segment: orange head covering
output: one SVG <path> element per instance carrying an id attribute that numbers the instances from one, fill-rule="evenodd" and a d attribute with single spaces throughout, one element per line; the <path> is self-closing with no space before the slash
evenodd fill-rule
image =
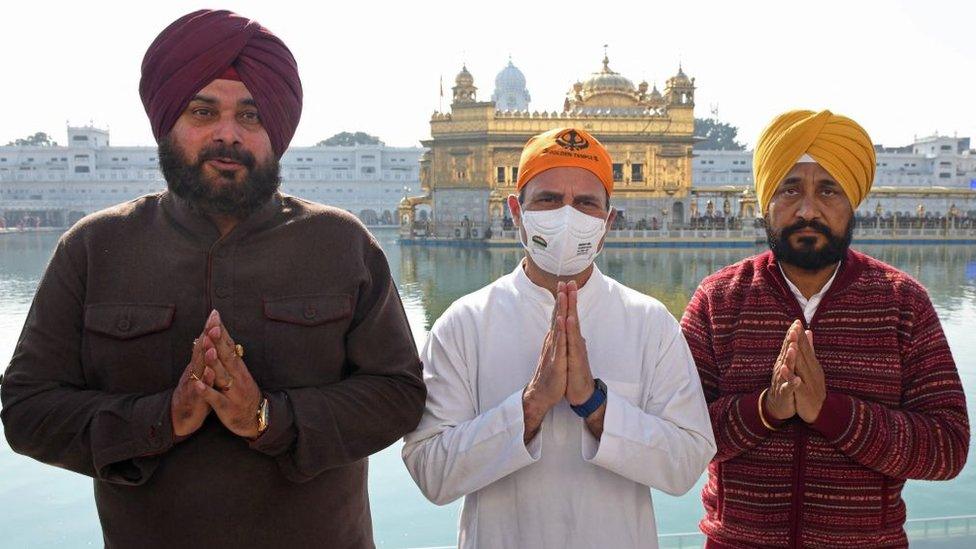
<path id="1" fill-rule="evenodd" d="M 610 196 L 613 191 L 613 179 L 611 158 L 605 147 L 595 138 L 584 130 L 575 128 L 556 128 L 530 138 L 523 149 L 520 160 L 516 189 L 517 193 L 535 176 L 551 168 L 560 167 L 577 167 L 589 171 L 598 177 Z"/>

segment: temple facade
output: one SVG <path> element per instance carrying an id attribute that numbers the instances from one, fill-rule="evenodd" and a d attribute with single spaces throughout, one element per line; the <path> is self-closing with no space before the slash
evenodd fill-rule
<path id="1" fill-rule="evenodd" d="M 505 101 L 519 93 L 496 90 L 492 101 L 480 101 L 473 76 L 465 65 L 457 75 L 449 112 L 435 112 L 430 121 L 431 137 L 421 142 L 427 150 L 421 158 L 420 179 L 422 193 L 403 199 L 399 208 L 401 227 L 406 237 L 417 233 L 440 238 L 485 238 L 492 230 L 511 225 L 504 198 L 514 192 L 521 149 L 530 137 L 553 128 L 571 126 L 584 128 L 598 138 L 608 149 L 614 161 L 615 190 L 612 202 L 625 219 L 648 219 L 676 213 L 682 222 L 685 217 L 685 204 L 691 190 L 695 82 L 680 68 L 665 84 L 663 91 L 644 82 L 635 85 L 629 78 L 611 69 L 609 58 L 605 55 L 600 69 L 570 85 L 560 111 L 513 109 L 528 104 L 528 92 L 511 62 L 499 75 L 497 82 L 514 83 L 515 91 L 524 91 L 524 101 Z"/>

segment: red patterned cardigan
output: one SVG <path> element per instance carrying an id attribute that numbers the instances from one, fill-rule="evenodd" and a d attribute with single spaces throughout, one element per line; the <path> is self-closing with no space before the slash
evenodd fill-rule
<path id="1" fill-rule="evenodd" d="M 699 370 L 718 448 L 702 496 L 706 513 L 700 524 L 709 548 L 772 547 L 906 547 L 906 509 L 900 493 L 906 479 L 948 480 L 959 473 L 967 459 L 969 427 L 962 385 L 937 316 L 924 288 L 908 275 L 863 254 L 851 250 L 808 327 L 813 331 L 816 355 L 825 373 L 828 395 L 816 423 L 808 425 L 796 416 L 773 431 L 765 427 L 758 416 L 758 396 L 770 382 L 771 370 L 789 325 L 803 314 L 770 251 L 727 267 L 702 281 L 680 322 Z"/>

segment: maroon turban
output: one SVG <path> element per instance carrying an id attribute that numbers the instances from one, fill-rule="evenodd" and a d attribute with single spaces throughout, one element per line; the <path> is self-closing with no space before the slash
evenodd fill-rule
<path id="1" fill-rule="evenodd" d="M 257 22 L 225 10 L 201 10 L 183 16 L 164 29 L 150 46 L 143 59 L 140 95 L 157 141 L 168 134 L 194 95 L 233 67 L 252 95 L 257 105 L 262 124 L 268 134 L 275 154 L 280 158 L 289 145 L 300 119 L 303 93 L 295 59 L 285 44 Z"/>

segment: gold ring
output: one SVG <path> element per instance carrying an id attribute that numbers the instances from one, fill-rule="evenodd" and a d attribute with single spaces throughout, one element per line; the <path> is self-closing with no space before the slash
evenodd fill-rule
<path id="1" fill-rule="evenodd" d="M 191 371 L 189 375 L 190 378 L 195 381 L 201 381 L 201 379 L 198 375 Z"/>
<path id="2" fill-rule="evenodd" d="M 228 376 L 229 377 L 225 378 L 226 382 L 227 382 L 225 386 L 219 387 L 220 392 L 226 392 L 230 390 L 233 384 L 234 379 L 232 377 Z"/>
<path id="3" fill-rule="evenodd" d="M 198 343 L 199 339 L 197 338 L 196 337 L 193 341 L 192 345 L 195 347 Z"/>
<path id="4" fill-rule="evenodd" d="M 236 344 L 235 347 L 235 353 L 239 358 L 243 358 L 244 354 L 244 349 L 242 345 L 240 344 Z"/>

